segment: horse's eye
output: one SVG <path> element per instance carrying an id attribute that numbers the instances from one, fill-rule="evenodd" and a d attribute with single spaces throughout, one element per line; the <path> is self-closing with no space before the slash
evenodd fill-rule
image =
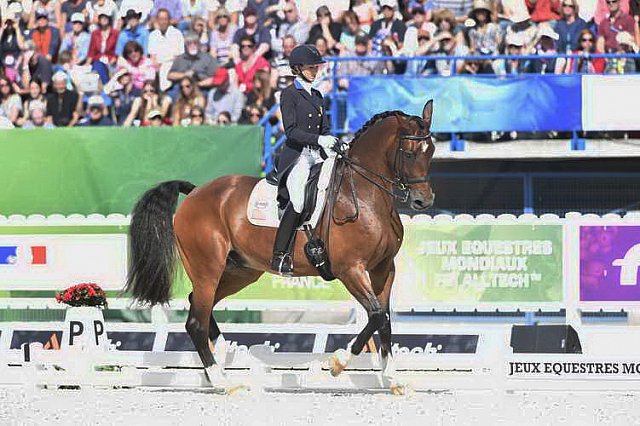
<path id="1" fill-rule="evenodd" d="M 404 154 L 405 158 L 410 159 L 414 159 L 415 157 L 415 153 L 409 151 L 405 151 Z"/>

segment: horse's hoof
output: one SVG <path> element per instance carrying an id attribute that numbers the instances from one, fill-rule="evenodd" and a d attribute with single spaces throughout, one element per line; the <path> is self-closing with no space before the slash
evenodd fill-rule
<path id="1" fill-rule="evenodd" d="M 344 349 L 337 349 L 331 357 L 329 361 L 330 365 L 330 372 L 333 377 L 336 377 L 342 373 L 347 366 L 348 362 L 350 358 L 350 354 Z"/>
<path id="2" fill-rule="evenodd" d="M 242 395 L 246 394 L 250 391 L 250 387 L 248 385 L 242 384 L 234 384 L 226 387 L 225 391 L 225 395 L 233 396 L 236 395 Z"/>
<path id="3" fill-rule="evenodd" d="M 217 386 L 226 384 L 227 379 L 225 373 L 219 365 L 213 365 L 205 368 L 205 376 L 208 382 L 213 386 Z"/>

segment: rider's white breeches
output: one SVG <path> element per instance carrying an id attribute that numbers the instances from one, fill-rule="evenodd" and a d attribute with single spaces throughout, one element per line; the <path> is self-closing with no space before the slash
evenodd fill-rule
<path id="1" fill-rule="evenodd" d="M 304 147 L 298 160 L 292 169 L 287 179 L 286 185 L 293 208 L 298 213 L 302 213 L 304 205 L 305 191 L 306 182 L 309 176 L 310 170 L 313 165 L 320 163 L 324 161 L 319 150 L 312 149 L 308 147 Z"/>

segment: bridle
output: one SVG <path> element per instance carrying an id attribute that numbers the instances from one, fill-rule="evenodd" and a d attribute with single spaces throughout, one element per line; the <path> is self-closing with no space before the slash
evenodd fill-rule
<path id="1" fill-rule="evenodd" d="M 353 171 L 354 171 L 387 194 L 403 203 L 407 202 L 410 193 L 411 185 L 430 181 L 430 177 L 427 175 L 416 177 L 407 177 L 404 172 L 404 163 L 406 155 L 415 156 L 413 151 L 406 150 L 403 146 L 403 140 L 419 141 L 425 143 L 431 140 L 432 133 L 428 132 L 423 135 L 398 135 L 398 146 L 395 153 L 394 160 L 394 178 L 391 179 L 370 169 L 358 162 L 350 158 L 344 150 L 339 146 L 336 150 L 342 161 L 347 165 L 350 172 L 352 192 L 355 201 L 355 188 L 353 182 Z M 385 186 L 373 180 L 372 176 L 392 185 L 392 190 L 387 189 Z"/>

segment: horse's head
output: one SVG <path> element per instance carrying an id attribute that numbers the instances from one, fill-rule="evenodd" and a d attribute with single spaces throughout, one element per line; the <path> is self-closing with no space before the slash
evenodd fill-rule
<path id="1" fill-rule="evenodd" d="M 428 174 L 435 149 L 430 130 L 433 110 L 433 101 L 429 100 L 425 105 L 422 112 L 422 117 L 412 116 L 398 116 L 398 126 L 395 147 L 389 150 L 389 159 L 397 184 L 398 189 L 404 193 L 403 197 L 408 205 L 413 209 L 418 211 L 426 209 L 433 205 L 435 195 L 431 187 Z"/>

